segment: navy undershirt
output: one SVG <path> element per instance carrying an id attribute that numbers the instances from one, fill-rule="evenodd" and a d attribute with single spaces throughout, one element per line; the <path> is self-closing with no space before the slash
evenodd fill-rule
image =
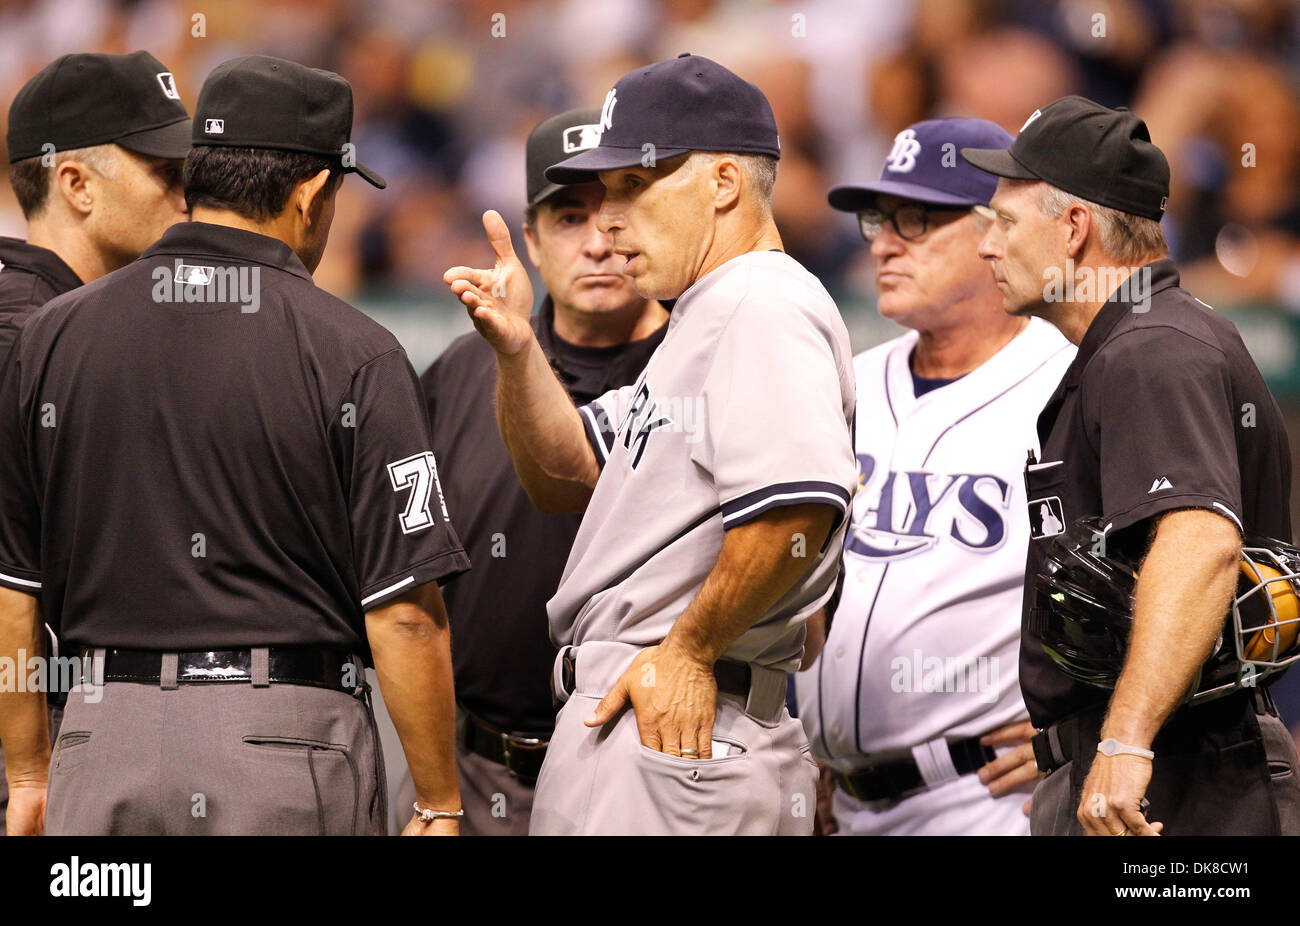
<path id="1" fill-rule="evenodd" d="M 962 377 L 946 378 L 930 378 L 922 377 L 916 374 L 912 366 L 912 358 L 909 354 L 909 370 L 913 383 L 915 397 L 919 398 L 927 393 L 954 382 Z"/>

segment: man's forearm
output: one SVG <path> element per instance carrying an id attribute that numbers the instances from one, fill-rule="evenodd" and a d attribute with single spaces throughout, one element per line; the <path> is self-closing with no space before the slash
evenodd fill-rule
<path id="1" fill-rule="evenodd" d="M 419 800 L 424 808 L 453 811 L 461 807 L 454 760 L 455 704 L 447 617 L 437 586 L 432 583 L 366 614 L 366 628 L 382 695 L 402 744 Z"/>
<path id="2" fill-rule="evenodd" d="M 1234 594 L 1241 542 L 1234 526 L 1219 515 L 1203 510 L 1173 511 L 1160 520 L 1154 541 L 1140 571 L 1135 599 L 1133 628 L 1125 665 L 1110 704 L 1101 736 L 1148 749 L 1157 732 L 1185 697 L 1199 667 L 1210 654 Z"/>
<path id="3" fill-rule="evenodd" d="M 665 638 L 664 647 L 679 647 L 694 659 L 714 663 L 726 649 L 806 575 L 830 531 L 835 511 L 827 505 L 807 504 L 776 508 L 747 523 L 726 531 L 720 556 L 701 589 Z"/>
<path id="4" fill-rule="evenodd" d="M 43 785 L 47 781 L 51 750 L 45 692 L 3 691 L 0 695 L 0 741 L 5 753 L 5 773 L 11 787 L 19 785 Z M 44 656 L 43 626 L 37 599 L 27 594 L 0 588 L 0 657 L 15 667 L 15 673 L 27 673 L 26 658 Z"/>
<path id="5" fill-rule="evenodd" d="M 511 455 L 522 484 L 534 502 L 544 509 L 583 510 L 599 475 L 599 466 L 586 438 L 581 419 L 569 395 L 556 377 L 539 344 L 534 338 L 522 351 L 512 355 L 498 354 L 497 403 L 498 422 L 504 442 Z"/>

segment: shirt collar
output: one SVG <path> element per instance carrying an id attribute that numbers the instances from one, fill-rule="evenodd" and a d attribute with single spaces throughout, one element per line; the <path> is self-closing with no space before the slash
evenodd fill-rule
<path id="1" fill-rule="evenodd" d="M 1146 302 L 1162 291 L 1178 286 L 1180 278 L 1174 262 L 1167 258 L 1149 263 L 1136 271 L 1134 277 L 1145 272 L 1149 279 L 1149 285 L 1145 280 L 1140 287 L 1123 285 L 1114 292 L 1093 319 L 1078 347 L 1077 353 L 1063 381 L 1062 386 L 1076 386 L 1082 376 L 1082 372 L 1092 357 L 1108 339 L 1119 321 L 1134 310 L 1134 295 Z"/>
<path id="2" fill-rule="evenodd" d="M 155 244 L 145 251 L 144 257 L 173 254 L 211 258 L 227 258 L 237 262 L 252 262 L 278 269 L 312 282 L 312 277 L 298 257 L 288 245 L 275 238 L 241 229 L 207 223 L 190 221 L 172 225 Z"/>
<path id="3" fill-rule="evenodd" d="M 44 280 L 61 294 L 82 286 L 83 282 L 71 268 L 54 251 L 27 243 L 17 238 L 0 237 L 0 264 L 35 274 Z"/>

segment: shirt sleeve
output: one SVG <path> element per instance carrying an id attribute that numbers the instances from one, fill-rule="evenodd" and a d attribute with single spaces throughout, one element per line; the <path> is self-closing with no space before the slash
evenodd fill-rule
<path id="1" fill-rule="evenodd" d="M 38 596 L 41 590 L 40 551 L 40 509 L 31 476 L 29 450 L 20 399 L 20 370 L 18 362 L 18 345 L 14 343 L 0 371 L 0 447 L 5 449 L 0 455 L 0 586 Z"/>
<path id="2" fill-rule="evenodd" d="M 837 364 L 830 331 L 808 312 L 797 305 L 763 303 L 751 297 L 738 306 L 721 335 L 715 357 L 703 387 L 704 433 L 692 448 L 692 459 L 713 474 L 726 530 L 739 526 L 776 507 L 809 503 L 829 504 L 836 512 L 831 538 L 844 518 L 857 481 L 857 469 L 844 402 L 846 372 Z"/>
<path id="3" fill-rule="evenodd" d="M 637 388 L 636 384 L 630 384 L 607 392 L 589 403 L 578 408 L 588 440 L 594 450 L 599 467 L 603 468 L 613 448 L 615 435 L 619 424 L 632 402 Z"/>
<path id="4" fill-rule="evenodd" d="M 1214 511 L 1241 528 L 1241 493 L 1235 430 L 1236 418 L 1226 357 L 1214 346 L 1168 328 L 1138 329 L 1118 337 L 1102 368 L 1099 400 L 1101 493 L 1104 521 L 1116 532 L 1167 511 L 1184 508 L 1202 508 Z"/>
<path id="5" fill-rule="evenodd" d="M 468 569 L 470 563 L 452 526 L 443 495 L 432 445 L 428 414 L 416 375 L 403 350 L 395 349 L 369 362 L 356 373 L 333 426 L 342 445 L 349 470 L 349 502 L 355 565 L 362 609 L 368 611 L 427 582 L 447 579 Z"/>

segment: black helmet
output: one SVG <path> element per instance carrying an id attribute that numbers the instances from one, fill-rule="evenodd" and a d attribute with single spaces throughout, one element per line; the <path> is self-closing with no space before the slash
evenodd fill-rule
<path id="1" fill-rule="evenodd" d="M 1045 652 L 1066 675 L 1078 681 L 1103 688 L 1113 688 L 1123 667 L 1132 625 L 1133 598 L 1137 576 L 1137 563 L 1109 547 L 1101 519 L 1084 517 L 1050 540 L 1045 564 L 1035 578 L 1035 602 L 1030 615 L 1030 629 L 1040 637 Z M 1243 543 L 1237 593 L 1216 646 L 1190 687 L 1187 701 L 1197 703 L 1217 697 L 1281 671 L 1300 657 L 1300 549 L 1270 538 L 1247 536 Z"/>

